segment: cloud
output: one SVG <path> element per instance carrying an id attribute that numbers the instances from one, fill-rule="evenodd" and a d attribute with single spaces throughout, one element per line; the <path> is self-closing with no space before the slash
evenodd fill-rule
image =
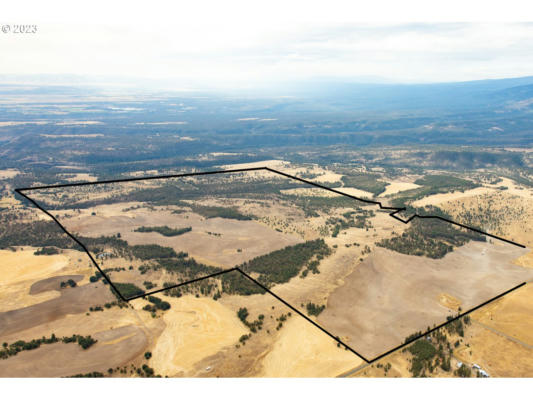
<path id="1" fill-rule="evenodd" d="M 253 25 L 253 21 L 241 21 L 237 18 L 231 21 L 218 21 L 207 28 L 204 20 L 198 27 L 194 23 L 170 24 L 159 27 L 153 25 L 119 24 L 114 25 L 46 23 L 39 26 L 39 33 L 33 36 L 1 38 L 0 49 L 3 59 L 0 65 L 0 74 L 67 74 L 138 77 L 154 81 L 162 80 L 180 85 L 184 84 L 211 86 L 242 86 L 321 76 L 347 78 L 358 76 L 378 76 L 390 80 L 404 82 L 452 81 L 530 75 L 533 62 L 533 23 L 391 23 L 332 22 L 278 23 Z"/>

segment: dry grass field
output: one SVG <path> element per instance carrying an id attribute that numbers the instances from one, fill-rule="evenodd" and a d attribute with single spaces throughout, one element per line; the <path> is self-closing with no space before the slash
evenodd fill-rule
<path id="1" fill-rule="evenodd" d="M 327 329 L 348 340 L 348 344 L 356 348 L 367 357 L 374 357 L 399 344 L 409 335 L 445 321 L 446 317 L 455 313 L 455 303 L 451 309 L 442 305 L 441 298 L 443 294 L 459 300 L 464 311 L 471 308 L 523 282 L 533 278 L 533 272 L 515 265 L 511 262 L 524 253 L 523 249 L 509 245 L 491 245 L 487 243 L 469 243 L 438 260 L 399 254 L 379 247 L 345 279 L 345 283 L 329 297 L 325 311 L 319 316 L 319 320 Z"/>
<path id="2" fill-rule="evenodd" d="M 158 188 L 162 184 L 152 181 L 68 192 L 64 199 L 60 191 L 36 196 L 60 207 L 52 212 L 74 234 L 92 238 L 115 236 L 131 245 L 154 244 L 170 247 L 212 267 L 229 268 L 279 249 L 322 237 L 332 253 L 320 260 L 317 273 L 301 274 L 271 286 L 271 291 L 370 359 L 402 343 L 407 336 L 445 321 L 447 316 L 469 309 L 522 282 L 533 280 L 533 258 L 530 251 L 496 241 L 470 242 L 437 259 L 400 254 L 375 245 L 383 239 L 402 234 L 409 227 L 374 207 L 356 203 L 311 211 L 305 208 L 312 200 L 319 204 L 323 197 L 339 200 L 340 196 L 318 189 L 301 186 L 281 190 L 279 196 L 208 195 L 169 206 L 138 201 L 121 201 L 119 197 L 144 188 Z M 266 377 L 411 376 L 409 354 L 397 352 L 370 366 L 269 294 L 244 295 L 223 293 L 219 298 L 193 290 L 172 298 L 165 292 L 155 295 L 170 304 L 169 310 L 146 311 L 152 303 L 142 298 L 131 301 L 127 307 L 110 306 L 98 311 L 89 309 L 117 300 L 103 280 L 88 282 L 95 271 L 85 254 L 75 250 L 62 250 L 56 255 L 34 255 L 36 248 L 27 246 L 0 250 L 0 342 L 10 343 L 49 336 L 90 335 L 99 341 L 86 351 L 76 344 L 53 343 L 0 360 L 0 376 L 62 376 L 112 370 L 111 376 L 139 376 L 138 367 L 145 363 L 159 375 L 175 377 L 256 376 Z M 531 376 L 532 345 L 531 289 L 530 284 L 475 312 L 452 362 L 480 363 L 492 376 Z M 465 217 L 464 210 L 498 211 L 499 226 L 482 226 L 528 245 L 533 245 L 530 222 L 533 217 L 533 195 L 505 177 L 502 182 L 465 191 L 428 196 L 412 203 L 416 206 L 437 205 L 458 220 Z M 145 290 L 146 281 L 155 283 L 157 288 L 176 279 L 171 272 L 162 269 L 143 272 L 138 267 L 153 261 L 120 256 L 98 260 L 115 282 L 132 283 Z M 296 166 L 278 159 L 254 163 L 223 166 L 228 169 L 266 166 L 322 183 L 341 183 L 342 173 L 313 164 Z M 389 184 L 379 198 L 401 195 L 405 191 L 418 188 L 414 176 L 379 178 Z M 229 208 L 254 218 L 247 220 L 203 216 L 188 206 Z M 335 222 L 359 206 L 359 212 L 368 212 L 367 225 L 344 227 L 333 235 Z M 229 179 L 224 183 L 256 183 L 267 177 L 277 185 L 285 179 L 263 171 Z M 179 236 L 165 236 L 156 232 L 135 232 L 140 227 L 192 228 Z M 336 189 L 358 197 L 373 198 L 373 194 L 357 188 L 341 186 Z M 318 316 L 308 315 L 307 303 L 326 307 Z M 86 172 L 66 176 L 70 180 L 94 180 L 94 176 Z M 105 203 L 84 208 L 72 206 L 77 201 L 95 201 Z M 247 324 L 261 317 L 263 327 L 254 332 Z M 249 312 L 245 323 L 239 319 L 238 312 L 244 308 Z M 192 187 L 199 182 L 193 178 L 183 180 L 184 187 Z M 69 278 L 76 282 L 76 287 L 60 287 Z M 439 369 L 431 376 L 453 376 Z M 381 366 L 390 362 L 391 366 L 386 372 Z M 108 196 L 119 196 L 106 203 Z"/>
<path id="3" fill-rule="evenodd" d="M 231 346 L 238 342 L 239 338 L 248 331 L 237 317 L 236 312 L 209 298 L 198 298 L 189 295 L 176 299 L 165 299 L 171 303 L 172 308 L 166 312 L 163 318 L 166 325 L 164 330 L 155 343 L 152 350 L 153 355 L 150 364 L 159 374 L 173 376 L 179 375 L 183 376 L 192 375 L 197 372 L 194 368 L 197 363 L 208 356 L 217 353 L 226 347 Z M 209 369 L 207 364 L 199 367 Z"/>
<path id="4" fill-rule="evenodd" d="M 205 218 L 193 213 L 174 214 L 170 211 L 160 209 L 150 210 L 143 208 L 130 211 L 125 215 L 116 215 L 105 206 L 100 206 L 93 209 L 96 215 L 73 216 L 72 218 L 62 219 L 64 226 L 72 232 L 82 236 L 95 237 L 102 236 L 116 236 L 119 232 L 122 238 L 132 245 L 143 244 L 155 244 L 174 248 L 177 252 L 184 251 L 188 253 L 196 259 L 209 265 L 232 267 L 245 261 L 263 254 L 291 245 L 302 242 L 301 238 L 295 235 L 287 235 L 254 221 L 242 221 L 220 218 Z M 177 229 L 191 226 L 192 231 L 182 235 L 173 237 L 167 237 L 155 232 L 134 232 L 140 226 L 164 226 Z M 115 204 L 112 209 L 116 210 L 125 208 L 124 204 Z M 211 235 L 207 232 L 220 234 L 220 236 Z"/>
<path id="5" fill-rule="evenodd" d="M 456 352 L 456 358 L 462 362 L 475 363 L 483 367 L 491 376 L 498 377 L 529 377 L 533 376 L 533 368 L 531 361 L 533 354 L 533 349 L 514 342 L 494 332 L 474 323 L 469 330 L 466 338 L 470 346 L 461 346 Z"/>
<path id="6" fill-rule="evenodd" d="M 527 246 L 533 246 L 533 230 L 531 227 L 531 221 L 533 218 L 533 200 L 524 189 L 521 196 L 517 194 L 518 190 L 511 191 L 507 190 L 503 191 L 495 191 L 493 190 L 484 194 L 466 197 L 459 200 L 443 202 L 441 206 L 444 210 L 450 213 L 459 222 L 475 224 L 481 227 L 490 233 L 499 235 Z"/>
<path id="7" fill-rule="evenodd" d="M 519 340 L 533 347 L 533 318 L 531 318 L 533 311 L 533 285 L 528 284 L 518 290 L 475 312 L 472 316 L 473 319 L 509 336 Z"/>
<path id="8" fill-rule="evenodd" d="M 95 371 L 102 371 L 126 364 L 144 351 L 148 342 L 145 334 L 142 329 L 134 326 L 125 326 L 120 328 L 96 333 L 93 337 L 98 340 L 97 344 L 87 350 L 83 350 L 76 343 L 56 343 L 30 351 L 24 352 L 14 357 L 0 361 L 0 377 L 19 377 L 23 376 L 40 377 L 58 377 L 89 373 Z"/>
<path id="9" fill-rule="evenodd" d="M 29 306 L 59 297 L 59 293 L 55 291 L 44 291 L 31 293 L 31 286 L 41 280 L 59 275 L 66 275 L 74 273 L 89 273 L 90 269 L 87 265 L 86 255 L 80 252 L 71 250 L 57 255 L 33 255 L 37 248 L 26 247 L 17 251 L 5 250 L 0 250 L 0 273 L 2 277 L 0 281 L 0 312 L 11 310 L 25 306 Z"/>
<path id="10" fill-rule="evenodd" d="M 270 377 L 329 377 L 336 376 L 352 368 L 361 365 L 365 362 L 351 352 L 339 347 L 334 340 L 300 317 L 289 320 L 271 349 L 264 359 L 261 376 Z"/>

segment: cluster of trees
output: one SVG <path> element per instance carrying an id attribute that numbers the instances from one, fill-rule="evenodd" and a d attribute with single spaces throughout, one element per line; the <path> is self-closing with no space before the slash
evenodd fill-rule
<path id="1" fill-rule="evenodd" d="M 184 182 L 174 179 L 169 179 L 158 188 L 144 188 L 126 193 L 113 194 L 105 198 L 96 198 L 92 200 L 84 200 L 74 204 L 79 208 L 88 208 L 112 202 L 142 202 L 155 205 L 174 205 L 186 208 L 191 208 L 195 212 L 210 218 L 218 216 L 223 218 L 252 219 L 252 215 L 244 215 L 237 212 L 227 211 L 232 209 L 223 207 L 215 207 L 195 205 L 181 200 L 193 200 L 201 198 L 207 193 L 213 196 L 224 197 L 250 197 L 263 198 L 267 195 L 278 193 L 282 190 L 294 188 L 295 183 L 289 180 L 237 180 L 233 174 L 226 176 L 220 175 L 214 178 L 203 179 L 199 176 L 193 181 Z M 46 206 L 53 208 L 53 203 Z"/>
<path id="2" fill-rule="evenodd" d="M 331 250 L 326 244 L 322 238 L 317 240 L 309 241 L 277 250 L 265 255 L 257 257 L 240 265 L 243 270 L 249 272 L 253 272 L 259 274 L 258 281 L 268 287 L 277 283 L 283 283 L 298 275 L 303 267 L 310 262 L 313 257 L 320 259 L 331 254 Z"/>
<path id="3" fill-rule="evenodd" d="M 415 184 L 421 185 L 422 187 L 417 188 L 401 192 L 401 195 L 393 199 L 392 204 L 394 206 L 402 207 L 411 202 L 424 197 L 436 194 L 458 191 L 462 192 L 466 190 L 475 188 L 481 186 L 474 182 L 448 175 L 427 175 L 424 177 L 416 180 Z"/>
<path id="4" fill-rule="evenodd" d="M 162 310 L 164 311 L 170 309 L 171 307 L 170 303 L 166 301 L 164 301 L 157 297 L 153 296 L 148 296 L 147 300 L 154 305 L 145 305 L 142 310 L 148 311 L 154 313 L 158 310 Z"/>
<path id="5" fill-rule="evenodd" d="M 466 365 L 463 363 L 455 372 L 454 370 L 454 375 L 461 377 L 470 377 L 472 372 L 470 368 Z"/>
<path id="6" fill-rule="evenodd" d="M 154 369 L 145 364 L 144 363 L 141 367 L 137 367 L 133 364 L 128 365 L 114 368 L 109 368 L 107 371 L 108 375 L 111 376 L 115 373 L 119 373 L 125 375 L 129 374 L 131 376 L 136 375 L 140 377 L 161 377 L 161 375 L 156 375 Z M 144 352 L 144 359 L 149 360 L 152 356 L 152 352 Z M 83 377 L 82 375 L 78 377 Z"/>
<path id="7" fill-rule="evenodd" d="M 404 343 L 407 343 L 422 335 L 422 334 L 421 330 L 410 335 L 405 338 Z"/>
<path id="8" fill-rule="evenodd" d="M 410 360 L 411 363 L 410 370 L 414 376 L 425 376 L 435 371 L 438 367 L 447 372 L 452 371 L 451 360 L 454 347 L 458 347 L 460 343 L 458 339 L 453 346 L 448 335 L 455 335 L 464 336 L 464 326 L 470 324 L 470 319 L 467 315 L 448 324 L 443 328 L 426 335 L 417 340 L 411 345 L 403 350 L 403 352 L 409 351 L 414 357 Z M 423 333 L 417 332 L 406 338 L 405 342 L 409 342 Z M 457 370 L 453 373 L 458 374 Z M 448 317 L 449 320 L 454 317 Z"/>
<path id="9" fill-rule="evenodd" d="M 125 298 L 129 298 L 135 296 L 140 295 L 145 293 L 146 292 L 135 285 L 131 283 L 123 283 L 113 282 L 113 283 L 116 288 Z"/>
<path id="10" fill-rule="evenodd" d="M 128 241 L 123 240 L 116 236 L 102 236 L 95 238 L 87 237 L 83 237 L 79 236 L 78 239 L 92 252 L 96 254 L 103 252 L 105 248 L 112 248 L 113 250 L 112 257 L 118 257 L 131 258 L 131 249 L 127 242 Z"/>
<path id="11" fill-rule="evenodd" d="M 92 283 L 94 283 L 100 280 L 103 276 L 101 272 L 97 270 L 98 271 L 95 271 L 94 275 L 90 276 L 89 281 Z"/>
<path id="12" fill-rule="evenodd" d="M 485 236 L 472 231 L 457 228 L 452 224 L 436 219 L 428 219 L 420 220 L 416 219 L 411 222 L 411 225 L 402 235 L 393 237 L 389 239 L 384 239 L 377 243 L 378 246 L 384 247 L 404 254 L 429 257 L 435 259 L 441 258 L 454 249 L 454 246 L 460 246 L 471 240 L 482 241 L 486 240 Z"/>
<path id="13" fill-rule="evenodd" d="M 121 300 L 105 303 L 103 307 L 102 306 L 98 306 L 90 307 L 89 310 L 90 312 L 103 311 L 104 311 L 104 308 L 109 309 L 115 306 L 119 307 L 120 309 L 129 307 L 128 303 Z"/>
<path id="14" fill-rule="evenodd" d="M 77 285 L 77 283 L 72 279 L 68 279 L 65 283 L 65 281 L 62 281 L 60 284 L 60 288 L 66 288 L 68 286 L 72 287 L 76 287 Z"/>
<path id="15" fill-rule="evenodd" d="M 200 275 L 206 275 L 221 271 L 222 269 L 215 267 L 211 267 L 198 262 L 193 258 L 177 257 L 179 258 L 170 258 L 158 259 L 155 265 L 151 266 L 152 269 L 157 270 L 163 268 L 170 273 L 179 274 L 187 278 L 193 279 Z"/>
<path id="16" fill-rule="evenodd" d="M 133 255 L 137 258 L 144 260 L 154 259 L 173 258 L 178 257 L 178 254 L 170 247 L 165 247 L 155 244 L 145 244 L 141 245 L 137 245 L 131 246 L 131 250 Z"/>
<path id="17" fill-rule="evenodd" d="M 310 272 L 314 274 L 318 274 L 321 272 L 318 270 L 319 262 L 318 260 L 313 260 L 309 262 L 308 262 L 305 268 L 302 272 L 300 276 L 303 278 L 305 278 L 308 274 Z"/>
<path id="18" fill-rule="evenodd" d="M 164 236 L 170 237 L 182 235 L 192 230 L 192 227 L 188 227 L 177 229 L 171 228 L 167 226 L 162 226 L 148 227 L 142 226 L 134 230 L 137 232 L 156 232 Z"/>
<path id="19" fill-rule="evenodd" d="M 325 308 L 325 305 L 317 305 L 311 302 L 310 302 L 306 304 L 306 307 L 308 315 L 318 316 Z"/>
<path id="20" fill-rule="evenodd" d="M 264 320 L 264 315 L 262 314 L 258 315 L 258 319 L 252 322 L 248 322 L 247 318 L 249 315 L 248 310 L 244 307 L 245 308 L 240 308 L 237 313 L 238 318 L 240 319 L 243 324 L 249 328 L 252 333 L 256 333 L 257 331 L 262 329 L 262 327 Z"/>
<path id="21" fill-rule="evenodd" d="M 6 359 L 17 354 L 22 351 L 32 350 L 38 348 L 43 344 L 50 344 L 59 342 L 68 343 L 77 342 L 84 350 L 90 347 L 98 341 L 94 339 L 89 335 L 85 336 L 75 334 L 69 337 L 66 336 L 59 339 L 53 332 L 49 338 L 44 336 L 39 339 L 34 339 L 30 341 L 19 340 L 10 344 L 4 342 L 0 351 L 0 359 Z"/>
<path id="22" fill-rule="evenodd" d="M 465 325 L 469 325 L 471 321 L 469 316 L 468 315 L 461 318 L 457 319 L 452 322 L 448 323 L 445 327 L 447 331 L 451 334 L 456 334 L 460 336 L 460 337 L 464 337 L 464 331 Z M 448 316 L 447 319 L 449 322 L 454 317 Z"/>
<path id="23" fill-rule="evenodd" d="M 149 290 L 157 286 L 152 282 L 150 281 L 144 281 L 143 284 L 147 290 Z"/>
<path id="24" fill-rule="evenodd" d="M 93 372 L 82 374 L 78 374 L 70 376 L 68 377 L 73 378 L 100 378 L 106 376 L 102 373 L 97 371 L 93 371 Z"/>
<path id="25" fill-rule="evenodd" d="M 75 334 L 69 337 L 64 337 L 61 339 L 63 343 L 72 343 L 77 342 L 83 349 L 87 349 L 97 342 L 98 341 L 90 336 L 91 335 L 86 336 L 78 335 Z"/>
<path id="26" fill-rule="evenodd" d="M 389 363 L 388 363 L 384 365 L 380 363 L 377 363 L 376 366 L 378 368 L 383 368 L 385 376 L 387 376 L 388 371 L 391 369 L 392 365 Z"/>
<path id="27" fill-rule="evenodd" d="M 34 255 L 52 255 L 59 254 L 59 250 L 53 247 L 44 247 L 39 249 L 34 252 Z"/>
<path id="28" fill-rule="evenodd" d="M 239 342 L 243 345 L 245 345 L 247 340 L 249 340 L 250 339 L 252 335 L 250 334 L 243 334 L 245 335 L 241 335 L 240 339 L 239 337 Z"/>
<path id="29" fill-rule="evenodd" d="M 221 275 L 220 276 L 223 293 L 242 295 L 246 296 L 256 294 L 264 294 L 265 290 L 238 272 L 235 271 Z"/>
<path id="30" fill-rule="evenodd" d="M 509 197 L 503 194 L 498 194 L 488 193 L 474 198 L 476 204 L 471 204 L 466 208 L 464 203 L 458 204 L 458 208 L 455 210 L 458 221 L 466 225 L 478 228 L 478 229 L 496 234 L 505 234 L 511 221 L 518 221 L 528 214 L 528 206 L 526 202 L 516 201 L 510 201 Z"/>
<path id="31" fill-rule="evenodd" d="M 480 185 L 468 180 L 467 180 L 448 175 L 427 175 L 423 177 L 418 179 L 414 183 L 421 186 L 425 186 L 433 189 L 434 190 L 441 190 L 445 192 L 452 190 L 458 190 L 462 191 L 474 188 Z"/>
<path id="32" fill-rule="evenodd" d="M 245 306 L 244 308 L 240 308 L 237 313 L 238 318 L 244 323 L 246 320 L 249 314 L 247 309 Z"/>
<path id="33" fill-rule="evenodd" d="M 374 211 L 370 210 L 358 210 L 356 211 L 352 211 L 346 212 L 340 217 L 331 217 L 326 221 L 326 225 L 330 225 L 334 226 L 332 233 L 332 237 L 337 237 L 341 230 L 347 229 L 351 227 L 354 227 L 362 229 L 365 228 L 367 229 L 372 227 L 372 223 L 368 220 L 375 215 Z"/>
<path id="34" fill-rule="evenodd" d="M 213 295 L 213 299 L 216 300 L 221 296 L 220 286 L 221 287 L 220 281 L 216 278 L 207 278 L 209 279 L 204 279 L 181 286 L 173 288 L 165 292 L 168 296 L 176 297 L 180 297 L 185 294 L 191 294 L 197 297 L 201 296 L 209 296 Z M 176 282 L 164 282 L 163 287 L 170 287 L 176 284 Z"/>
<path id="35" fill-rule="evenodd" d="M 273 284 L 286 282 L 293 277 L 298 275 L 303 268 L 302 277 L 306 276 L 308 272 L 318 273 L 319 260 L 330 254 L 331 250 L 322 239 L 317 239 L 278 250 L 262 256 L 257 257 L 239 266 L 240 268 L 249 273 L 255 273 L 259 275 L 258 281 L 269 288 Z M 223 293 L 243 295 L 262 294 L 266 291 L 244 276 L 237 272 L 220 275 L 221 288 Z"/>
<path id="36" fill-rule="evenodd" d="M 372 173 L 352 173 L 349 175 L 344 175 L 341 179 L 345 186 L 350 187 L 354 187 L 365 191 L 370 192 L 377 196 L 385 191 L 389 183 L 383 181 L 377 180 L 382 177 L 378 174 Z"/>
<path id="37" fill-rule="evenodd" d="M 251 220 L 255 218 L 254 216 L 248 215 L 243 214 L 234 208 L 214 206 L 190 205 L 193 212 L 201 215 L 206 218 L 216 218 L 216 217 L 229 219 L 244 220 Z"/>
<path id="38" fill-rule="evenodd" d="M 316 217 L 320 215 L 319 212 L 326 214 L 330 212 L 330 210 L 338 208 L 351 208 L 358 211 L 362 209 L 358 207 L 364 203 L 345 196 L 332 197 L 310 196 L 282 195 L 281 198 L 293 204 L 297 207 L 303 210 L 306 217 Z"/>
<path id="39" fill-rule="evenodd" d="M 292 313 L 290 312 L 287 313 L 289 314 L 282 314 L 280 317 L 276 318 L 276 320 L 278 323 L 277 327 L 276 325 L 276 330 L 280 330 L 283 326 L 283 321 L 284 323 L 287 319 L 288 318 L 292 316 Z"/>
<path id="40" fill-rule="evenodd" d="M 427 369 L 431 372 L 433 372 L 432 360 L 437 353 L 437 349 L 427 340 L 423 339 L 419 339 L 406 349 L 414 356 L 411 362 L 411 368 L 410 370 L 415 377 L 420 376 L 424 369 Z"/>
<path id="41" fill-rule="evenodd" d="M 145 364 L 143 364 L 141 368 L 142 368 L 142 373 L 141 371 L 137 371 L 140 376 L 153 377 L 155 373 L 154 374 L 154 369 Z"/>
<path id="42" fill-rule="evenodd" d="M 0 248 L 7 248 L 11 246 L 52 247 L 64 249 L 79 248 L 75 242 L 71 239 L 59 228 L 55 222 L 51 221 L 36 221 L 28 223 L 15 222 L 12 221 L 0 224 Z"/>
<path id="43" fill-rule="evenodd" d="M 17 354 L 22 351 L 26 351 L 31 350 L 38 348 L 43 344 L 49 344 L 58 342 L 60 339 L 55 336 L 55 334 L 51 334 L 50 338 L 43 337 L 39 339 L 34 339 L 30 341 L 19 340 L 13 343 L 9 344 L 6 342 L 3 343 L 2 350 L 0 350 L 0 359 L 6 359 Z"/>

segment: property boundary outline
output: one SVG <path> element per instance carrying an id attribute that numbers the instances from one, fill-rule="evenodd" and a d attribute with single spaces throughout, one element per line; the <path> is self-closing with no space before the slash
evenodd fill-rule
<path id="1" fill-rule="evenodd" d="M 435 327 L 430 329 L 399 345 L 371 359 L 365 357 L 297 309 L 240 269 L 236 267 L 160 289 L 126 298 L 122 294 L 116 287 L 106 273 L 100 267 L 85 245 L 66 229 L 52 214 L 42 207 L 34 200 L 23 192 L 29 191 L 105 184 L 120 183 L 147 180 L 154 180 L 232 173 L 256 171 L 267 171 L 325 190 L 362 202 L 379 206 L 379 210 L 390 210 L 389 216 L 405 224 L 410 223 L 414 218 L 427 219 L 438 219 L 446 222 L 493 238 L 525 249 L 522 244 L 479 230 L 436 215 L 424 215 L 414 214 L 405 220 L 396 214 L 406 210 L 406 207 L 396 207 L 384 206 L 381 202 L 353 196 L 332 188 L 267 167 L 254 167 L 246 168 L 164 175 L 107 180 L 100 181 L 39 186 L 13 189 L 15 192 L 26 199 L 52 219 L 61 229 L 65 233 L 81 247 L 102 276 L 124 302 L 128 302 L 136 299 L 224 274 L 235 271 L 254 283 L 309 322 L 367 363 L 370 364 L 449 324 L 498 299 L 524 286 L 526 281 L 458 315 Z"/>

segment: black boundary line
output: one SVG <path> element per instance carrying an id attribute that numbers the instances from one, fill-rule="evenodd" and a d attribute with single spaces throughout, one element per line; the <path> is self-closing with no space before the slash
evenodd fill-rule
<path id="1" fill-rule="evenodd" d="M 310 185 L 341 195 L 360 201 L 379 206 L 381 210 L 395 210 L 389 215 L 399 221 L 407 224 L 415 218 L 428 219 L 430 218 L 437 219 L 456 225 L 463 228 L 468 229 L 487 236 L 515 245 L 522 248 L 525 248 L 525 246 L 510 240 L 500 237 L 491 234 L 472 227 L 467 226 L 445 218 L 438 216 L 425 215 L 413 214 L 412 216 L 405 220 L 395 215 L 398 213 L 407 209 L 404 207 L 393 207 L 383 206 L 381 202 L 366 199 L 353 196 L 331 188 L 294 176 L 266 167 L 265 168 L 266 170 Z"/>
<path id="2" fill-rule="evenodd" d="M 244 276 L 267 292 L 299 315 L 332 338 L 369 364 L 371 362 L 359 353 L 346 344 L 337 337 L 332 334 L 294 307 L 277 295 L 271 291 L 266 287 L 237 267 L 236 270 L 240 272 Z"/>
<path id="3" fill-rule="evenodd" d="M 415 214 L 405 220 L 397 216 L 396 214 L 407 209 L 403 207 L 393 207 L 383 206 L 381 202 L 357 197 L 342 192 L 268 167 L 256 167 L 227 170 L 213 171 L 145 177 L 132 178 L 65 184 L 40 186 L 14 189 L 17 193 L 25 198 L 51 218 L 58 226 L 86 252 L 92 262 L 102 275 L 123 301 L 128 302 L 132 300 L 210 278 L 230 272 L 237 271 L 267 292 L 309 322 L 369 364 L 374 362 L 402 348 L 428 334 L 441 328 L 499 298 L 525 285 L 526 281 L 461 314 L 394 348 L 370 360 L 366 358 L 298 310 L 237 267 L 222 271 L 213 274 L 149 292 L 127 298 L 124 297 L 97 263 L 84 244 L 74 236 L 49 212 L 43 208 L 35 201 L 22 192 L 28 191 L 92 185 L 117 183 L 147 180 L 153 180 L 183 177 L 254 171 L 264 170 L 332 192 L 359 201 L 375 205 L 384 210 L 394 210 L 389 215 L 399 221 L 407 224 L 415 218 L 427 219 L 429 218 L 438 219 L 514 245 L 522 248 L 526 246 L 517 243 L 438 216 L 423 216 Z"/>
<path id="4" fill-rule="evenodd" d="M 459 319 L 496 300 L 518 289 L 526 284 L 526 282 L 522 282 L 522 283 L 476 306 L 465 312 L 461 314 L 459 314 L 455 317 L 433 328 L 410 340 L 370 360 L 369 363 L 372 363 L 408 345 L 424 336 L 429 334 Z"/>
<path id="5" fill-rule="evenodd" d="M 381 202 L 358 197 L 347 194 L 335 189 L 331 188 L 267 167 L 254 167 L 252 168 L 231 169 L 225 170 L 200 172 L 154 176 L 108 180 L 93 182 L 88 182 L 52 185 L 22 188 L 15 189 L 16 192 L 29 199 L 29 197 L 22 195 L 23 191 L 58 188 L 104 184 L 128 182 L 146 180 L 153 180 L 183 177 L 232 173 L 264 170 L 313 186 L 356 200 L 370 204 L 377 205 L 383 210 L 394 210 L 389 215 L 402 223 L 407 224 L 415 218 L 427 219 L 429 218 L 442 220 L 446 222 L 505 242 L 525 249 L 524 245 L 512 241 L 448 219 L 438 216 L 424 215 L 414 214 L 407 219 L 403 219 L 396 215 L 398 213 L 407 209 L 404 207 L 395 207 L 383 206 Z"/>
<path id="6" fill-rule="evenodd" d="M 45 189 L 58 188 L 94 185 L 128 182 L 146 180 L 156 180 L 163 179 L 184 177 L 206 175 L 210 175 L 226 173 L 231 173 L 252 171 L 265 170 L 267 167 L 256 167 L 252 168 L 243 168 L 239 169 L 210 171 L 189 173 L 179 174 L 163 175 L 144 177 L 129 178 L 108 180 L 92 182 L 86 182 L 65 184 L 51 185 L 39 186 L 15 189 L 16 192 Z"/>
<path id="7" fill-rule="evenodd" d="M 183 282 L 170 286 L 158 289 L 150 292 L 137 295 L 127 298 L 128 302 L 139 298 L 143 298 L 150 295 L 168 290 L 189 284 L 218 276 L 232 271 L 239 270 L 235 267 L 230 269 L 221 271 L 205 276 L 191 280 Z"/>
<path id="8" fill-rule="evenodd" d="M 123 301 L 127 301 L 127 300 L 112 282 L 105 272 L 103 271 L 90 253 L 84 244 L 75 237 L 50 213 L 43 208 L 38 205 L 35 201 L 23 193 L 19 189 L 15 189 L 15 191 L 35 205 L 39 209 L 49 216 L 62 230 L 82 248 L 89 257 L 92 262 L 98 270 Z"/>

